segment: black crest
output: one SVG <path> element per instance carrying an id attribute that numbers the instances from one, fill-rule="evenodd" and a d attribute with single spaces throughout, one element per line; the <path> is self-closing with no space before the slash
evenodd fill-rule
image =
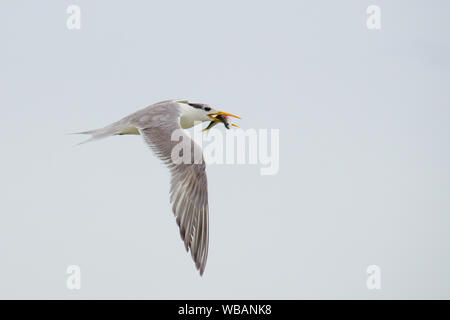
<path id="1" fill-rule="evenodd" d="M 197 103 L 189 103 L 187 104 L 193 107 L 198 109 L 202 109 L 206 111 L 210 111 L 212 109 L 208 106 L 203 104 Z"/>

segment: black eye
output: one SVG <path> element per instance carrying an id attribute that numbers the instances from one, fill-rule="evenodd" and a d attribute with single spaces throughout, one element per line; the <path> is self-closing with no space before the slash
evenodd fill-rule
<path id="1" fill-rule="evenodd" d="M 209 107 L 205 107 L 204 109 L 205 111 L 209 111 L 212 109 Z"/>

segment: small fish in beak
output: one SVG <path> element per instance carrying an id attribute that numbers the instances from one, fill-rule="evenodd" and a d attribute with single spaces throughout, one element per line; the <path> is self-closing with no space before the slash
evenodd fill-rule
<path id="1" fill-rule="evenodd" d="M 219 123 L 223 123 L 226 128 L 226 129 L 230 129 L 230 125 L 236 127 L 240 127 L 231 123 L 229 119 L 230 116 L 236 118 L 241 119 L 240 117 L 225 112 L 219 111 L 219 112 L 212 114 L 207 115 L 213 120 L 209 123 L 209 125 L 202 131 L 207 131 Z"/>

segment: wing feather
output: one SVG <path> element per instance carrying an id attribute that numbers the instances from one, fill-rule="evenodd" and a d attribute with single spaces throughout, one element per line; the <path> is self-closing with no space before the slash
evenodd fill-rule
<path id="1" fill-rule="evenodd" d="M 203 155 L 200 163 L 194 163 L 194 154 L 201 153 L 201 148 L 184 132 L 182 136 L 184 142 L 192 146 L 191 163 L 174 163 L 171 158 L 172 148 L 180 141 L 171 141 L 172 132 L 178 129 L 182 130 L 179 124 L 179 110 L 169 103 L 161 105 L 157 105 L 146 111 L 146 115 L 151 117 L 146 123 L 135 123 L 139 130 L 144 140 L 154 152 L 169 168 L 171 175 L 170 200 L 175 217 L 180 229 L 180 234 L 186 248 L 189 251 L 201 275 L 204 273 L 208 254 L 209 230 L 209 212 L 208 203 L 207 180 Z"/>

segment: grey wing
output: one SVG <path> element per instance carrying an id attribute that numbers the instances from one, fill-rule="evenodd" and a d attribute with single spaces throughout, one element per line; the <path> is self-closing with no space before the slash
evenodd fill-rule
<path id="1" fill-rule="evenodd" d="M 170 203 L 180 229 L 180 233 L 185 245 L 186 250 L 191 252 L 191 255 L 202 276 L 206 265 L 208 252 L 209 232 L 209 217 L 207 184 L 207 180 L 203 156 L 201 156 L 201 163 L 194 163 L 194 155 L 201 153 L 201 148 L 184 133 L 184 131 L 180 131 L 183 141 L 191 146 L 191 163 L 175 163 L 171 156 L 173 147 L 179 143 L 179 141 L 172 141 L 171 138 L 173 130 L 182 130 L 178 121 L 178 115 L 169 116 L 166 109 L 161 107 L 161 112 L 165 114 L 161 117 L 157 117 L 158 109 L 153 110 L 152 113 L 160 121 L 151 121 L 144 125 L 139 130 L 145 141 L 155 153 L 168 167 L 171 173 Z"/>

